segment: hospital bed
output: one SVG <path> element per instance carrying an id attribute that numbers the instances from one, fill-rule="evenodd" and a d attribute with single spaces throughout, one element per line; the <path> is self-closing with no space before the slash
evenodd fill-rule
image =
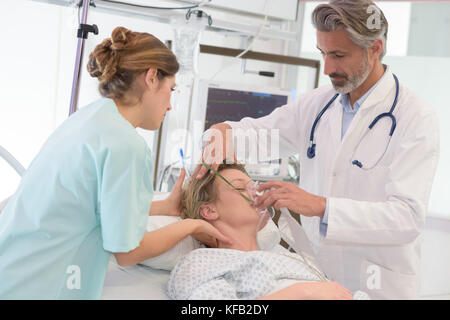
<path id="1" fill-rule="evenodd" d="M 169 260 L 173 266 L 173 255 L 167 255 L 171 258 L 165 258 L 157 263 L 162 268 L 155 268 L 145 265 L 138 265 L 127 267 L 119 266 L 114 256 L 111 254 L 106 274 L 101 299 L 106 300 L 165 300 L 169 299 L 166 292 L 166 288 L 170 275 L 170 269 L 166 267 Z M 17 172 L 22 177 L 25 170 L 15 158 L 4 149 L 2 147 L 0 156 L 8 162 Z M 153 200 L 163 200 L 169 193 L 155 193 Z M 0 199 L 0 215 L 9 198 L 4 200 Z M 180 250 L 184 251 L 188 246 L 180 246 Z"/>
<path id="2" fill-rule="evenodd" d="M 143 263 L 147 265 L 137 265 L 129 267 L 122 267 L 118 265 L 113 255 L 111 255 L 106 275 L 101 299 L 110 300 L 126 300 L 130 299 L 137 300 L 142 300 L 146 299 L 159 300 L 169 299 L 166 292 L 166 288 L 170 275 L 170 271 L 175 265 L 181 253 L 186 253 L 195 248 L 195 245 L 191 244 L 186 238 L 169 251 L 158 257 L 150 259 Z M 268 224 L 258 235 L 258 243 L 264 247 L 272 247 L 278 243 L 287 248 L 287 244 L 281 239 L 276 225 L 279 219 L 279 212 L 273 219 L 274 223 L 271 228 Z M 157 217 L 153 216 L 148 219 L 147 231 L 151 231 L 163 226 L 176 217 Z M 153 201 L 162 200 L 170 194 L 167 192 L 163 193 L 155 192 Z M 149 267 L 154 266 L 155 268 Z"/>
<path id="3" fill-rule="evenodd" d="M 143 264 L 129 267 L 122 267 L 118 265 L 113 255 L 111 255 L 106 275 L 101 299 L 113 300 L 120 299 L 134 299 L 138 300 L 147 299 L 158 300 L 165 299 L 169 299 L 166 292 L 166 288 L 170 275 L 170 270 L 172 270 L 180 258 L 192 250 L 199 247 L 199 243 L 191 237 L 187 237 L 180 242 L 172 249 L 157 257 L 146 260 Z M 258 234 L 258 244 L 264 248 L 268 249 L 278 244 L 282 244 L 279 232 L 275 223 L 268 224 Z M 178 217 L 162 216 L 152 216 L 148 218 L 147 231 L 155 230 L 175 221 Z M 164 199 L 169 193 L 160 193 L 156 192 L 153 198 L 155 201 Z M 276 223 L 280 216 L 276 217 L 272 220 Z"/>
<path id="4" fill-rule="evenodd" d="M 104 283 L 101 299 L 104 300 L 167 300 L 169 299 L 166 293 L 166 286 L 170 275 L 170 271 L 157 269 L 142 265 L 138 265 L 127 267 L 122 267 L 118 265 L 113 255 L 111 255 Z M 155 193 L 153 200 L 155 201 L 164 199 L 169 193 Z"/>
<path id="5" fill-rule="evenodd" d="M 111 256 L 105 279 L 103 291 L 101 299 L 106 300 L 167 300 L 169 299 L 166 293 L 166 286 L 171 272 L 164 270 L 159 270 L 151 268 L 147 266 L 139 265 L 128 267 L 120 267 L 115 260 L 114 256 Z"/>
<path id="6" fill-rule="evenodd" d="M 166 293 L 166 286 L 170 276 L 170 271 L 153 268 L 143 265 L 139 265 L 128 267 L 122 267 L 118 265 L 113 255 L 111 255 L 107 270 L 101 299 L 108 300 L 165 300 L 169 299 Z M 0 146 L 0 158 L 4 159 L 21 177 L 25 171 L 24 167 L 8 152 L 4 148 Z M 423 299 L 450 299 L 450 295 L 433 296 L 421 297 Z M 0 199 L 0 214 L 5 206 L 9 198 L 5 199 Z M 162 200 L 167 194 L 160 194 L 156 193 L 153 200 Z M 282 240 L 281 244 L 285 245 Z"/>

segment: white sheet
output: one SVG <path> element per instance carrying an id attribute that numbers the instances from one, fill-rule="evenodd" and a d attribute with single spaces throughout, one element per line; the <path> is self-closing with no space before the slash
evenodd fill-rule
<path id="1" fill-rule="evenodd" d="M 104 286 L 101 298 L 103 300 L 167 300 L 169 299 L 166 293 L 166 288 L 170 273 L 169 271 L 159 270 L 144 266 L 139 265 L 130 267 L 122 267 L 117 264 L 114 257 L 111 257 L 108 267 L 105 279 Z"/>

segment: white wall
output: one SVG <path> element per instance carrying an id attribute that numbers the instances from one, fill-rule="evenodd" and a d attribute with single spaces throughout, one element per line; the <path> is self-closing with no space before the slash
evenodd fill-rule
<path id="1" fill-rule="evenodd" d="M 54 6 L 45 6 L 41 4 L 20 0 L 0 1 L 0 28 L 2 32 L 2 43 L 0 53 L 0 98 L 0 144 L 12 153 L 26 168 L 49 134 L 54 130 L 55 120 L 55 104 L 57 93 L 56 86 L 57 82 L 59 50 L 59 31 L 61 24 L 62 8 Z M 14 191 L 19 181 L 18 176 L 0 158 L 0 200 Z"/>
<path id="2" fill-rule="evenodd" d="M 450 299 L 450 251 L 448 247 L 450 243 L 450 220 L 428 217 L 425 224 L 425 227 L 422 233 L 421 260 L 421 289 L 420 291 L 422 296 L 428 296 L 447 295 L 446 299 Z"/>

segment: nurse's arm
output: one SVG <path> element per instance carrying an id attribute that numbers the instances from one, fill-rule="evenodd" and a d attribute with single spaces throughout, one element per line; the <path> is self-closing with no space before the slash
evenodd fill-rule
<path id="1" fill-rule="evenodd" d="M 114 255 L 117 261 L 120 266 L 130 266 L 135 265 L 150 258 L 157 256 L 169 250 L 173 247 L 180 241 L 191 234 L 195 237 L 206 235 L 218 240 L 230 243 L 227 237 L 226 237 L 210 224 L 204 220 L 196 219 L 184 219 L 153 231 L 145 233 L 144 237 L 137 248 L 128 252 L 115 252 Z"/>

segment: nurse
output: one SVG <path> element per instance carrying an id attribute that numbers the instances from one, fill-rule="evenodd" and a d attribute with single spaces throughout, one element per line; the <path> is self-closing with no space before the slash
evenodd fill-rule
<path id="1" fill-rule="evenodd" d="M 424 225 L 430 194 L 439 156 L 439 137 L 438 120 L 434 109 L 401 84 L 401 77 L 397 78 L 389 66 L 382 63 L 387 46 L 388 21 L 372 0 L 333 0 L 326 4 L 317 5 L 312 15 L 312 22 L 317 30 L 317 47 L 324 59 L 324 73 L 330 77 L 332 86 L 323 86 L 302 95 L 292 103 L 275 109 L 270 115 L 257 119 L 245 118 L 238 122 L 228 122 L 214 125 L 216 139 L 206 145 L 203 160 L 216 169 L 227 153 L 225 140 L 228 132 L 235 136 L 247 130 L 255 130 L 260 136 L 266 134 L 268 138 L 258 140 L 259 154 L 272 154 L 267 148 L 272 128 L 279 131 L 280 157 L 298 154 L 300 159 L 300 186 L 278 180 L 262 184 L 260 189 L 271 189 L 256 201 L 255 206 L 286 207 L 301 216 L 301 223 L 311 241 L 321 267 L 328 277 L 351 290 L 361 289 L 374 299 L 414 299 L 418 297 L 420 280 L 420 254 L 421 232 Z M 198 173 L 199 179 L 208 171 L 200 166 Z"/>
<path id="2" fill-rule="evenodd" d="M 48 139 L 26 172 L 19 186 L 0 216 L 0 299 L 98 299 L 101 294 L 106 271 L 111 252 L 121 266 L 133 265 L 168 250 L 184 237 L 191 235 L 204 239 L 228 240 L 207 222 L 196 220 L 181 221 L 155 231 L 146 233 L 147 216 L 159 214 L 178 215 L 184 171 L 167 200 L 152 203 L 153 190 L 152 185 L 153 168 L 151 152 L 143 138 L 135 131 L 136 127 L 157 131 L 170 108 L 170 97 L 175 85 L 175 75 L 179 67 L 176 57 L 162 42 L 150 34 L 134 32 L 119 26 L 89 56 L 88 72 L 99 80 L 99 90 L 103 98 L 81 109 L 64 122 Z"/>

